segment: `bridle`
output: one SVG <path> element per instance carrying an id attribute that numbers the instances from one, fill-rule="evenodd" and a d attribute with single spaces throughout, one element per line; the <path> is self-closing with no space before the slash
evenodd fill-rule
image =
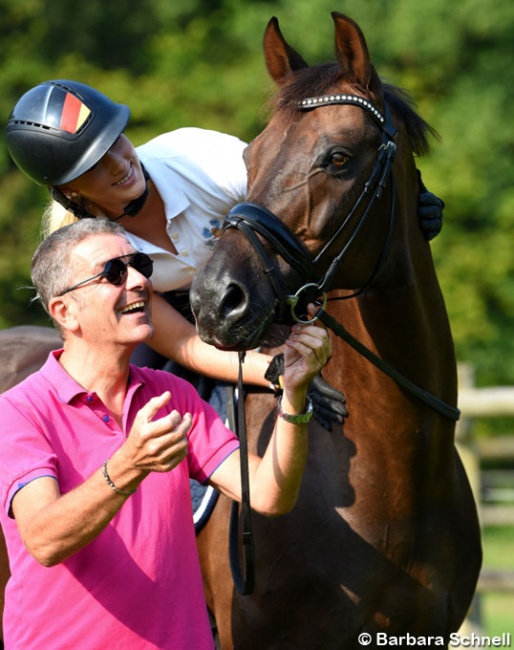
<path id="1" fill-rule="evenodd" d="M 333 235 L 314 258 L 305 245 L 279 217 L 265 207 L 252 203 L 240 203 L 230 211 L 224 225 L 224 229 L 235 228 L 244 233 L 258 255 L 275 294 L 275 321 L 281 323 L 294 321 L 306 324 L 319 319 L 374 365 L 408 391 L 443 416 L 454 421 L 459 419 L 460 411 L 419 387 L 397 371 L 357 340 L 339 323 L 324 311 L 331 282 L 352 244 L 359 234 L 374 204 L 381 196 L 388 181 L 391 187 L 391 202 L 386 237 L 376 264 L 368 279 L 362 287 L 344 298 L 352 298 L 361 293 L 375 278 L 384 259 L 390 243 L 396 204 L 396 191 L 392 175 L 392 166 L 396 153 L 395 130 L 387 102 L 385 102 L 383 115 L 370 101 L 356 95 L 336 94 L 304 99 L 297 104 L 298 111 L 307 111 L 328 105 L 347 104 L 358 106 L 369 113 L 381 130 L 381 142 L 369 176 L 357 200 Z M 241 571 L 236 549 L 238 524 L 237 508 L 233 507 L 230 528 L 230 559 L 233 578 L 237 590 L 243 595 L 252 593 L 254 588 L 254 569 L 255 553 L 252 535 L 247 466 L 247 449 L 241 364 L 245 353 L 240 353 L 238 434 L 241 442 L 241 469 L 242 491 L 244 577 Z M 301 287 L 293 294 L 288 291 L 276 260 L 269 256 L 258 234 L 265 239 L 290 267 L 299 275 Z M 318 278 L 317 270 L 324 261 L 330 249 L 359 210 L 363 210 L 360 219 L 343 247 L 331 261 L 325 274 Z M 312 320 L 306 316 L 308 303 L 319 303 L 321 307 Z M 285 303 L 290 307 L 290 315 L 281 310 Z"/>
<path id="2" fill-rule="evenodd" d="M 359 196 L 339 227 L 317 255 L 313 258 L 303 242 L 275 214 L 263 207 L 252 203 L 243 203 L 234 207 L 227 217 L 225 228 L 236 228 L 246 235 L 260 258 L 272 285 L 277 299 L 277 311 L 284 303 L 290 306 L 290 314 L 276 313 L 276 322 L 288 322 L 287 318 L 302 323 L 309 323 L 319 319 L 382 371 L 419 399 L 445 417 L 455 421 L 459 419 L 460 411 L 414 384 L 354 338 L 347 330 L 324 311 L 327 300 L 326 293 L 335 274 L 352 244 L 360 232 L 376 200 L 380 198 L 388 180 L 391 187 L 391 202 L 386 237 L 376 264 L 368 279 L 362 287 L 343 299 L 355 297 L 375 278 L 384 259 L 390 243 L 396 203 L 396 192 L 392 170 L 396 149 L 394 141 L 396 130 L 393 124 L 389 107 L 385 100 L 383 114 L 368 100 L 356 95 L 336 94 L 304 99 L 298 103 L 298 110 L 305 111 L 336 104 L 349 104 L 357 106 L 368 112 L 380 128 L 382 136 L 375 160 L 368 178 Z M 271 260 L 256 232 L 268 241 L 275 250 L 298 274 L 301 280 L 301 286 L 294 294 L 288 293 L 281 275 L 276 259 Z M 345 244 L 329 264 L 326 272 L 321 278 L 317 278 L 317 269 L 325 259 L 330 249 L 357 211 L 363 209 L 359 221 Z M 307 304 L 312 302 L 319 304 L 321 308 L 313 319 L 306 318 Z"/>
<path id="3" fill-rule="evenodd" d="M 302 100 L 298 105 L 298 110 L 303 111 L 333 104 L 350 104 L 358 106 L 370 114 L 381 130 L 382 138 L 370 174 L 353 206 L 335 232 L 314 258 L 305 245 L 278 216 L 262 206 L 252 203 L 241 203 L 234 207 L 227 216 L 224 228 L 236 228 L 246 235 L 260 259 L 276 296 L 276 322 L 290 322 L 291 318 L 304 324 L 312 321 L 305 316 L 307 304 L 317 299 L 325 307 L 326 295 L 334 276 L 365 223 L 376 200 L 380 198 L 388 180 L 392 175 L 392 165 L 396 152 L 394 140 L 396 133 L 387 103 L 383 115 L 367 100 L 359 96 L 340 94 Z M 299 276 L 301 287 L 293 295 L 289 292 L 280 273 L 276 260 L 270 258 L 257 234 L 261 235 Z M 345 245 L 333 259 L 324 275 L 318 278 L 318 269 L 326 260 L 330 249 L 360 209 L 363 213 Z M 372 281 L 378 272 L 390 242 L 396 201 L 396 191 L 391 178 L 391 203 L 386 238 L 377 263 L 369 278 L 364 285 L 349 297 L 357 295 Z M 290 315 L 281 310 L 284 304 L 290 307 Z"/>

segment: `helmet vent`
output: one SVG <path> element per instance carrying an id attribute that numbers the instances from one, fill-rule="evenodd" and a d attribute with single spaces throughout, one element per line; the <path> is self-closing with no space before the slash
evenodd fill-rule
<path id="1" fill-rule="evenodd" d="M 51 127 L 44 125 L 40 123 L 23 120 L 12 120 L 11 122 L 12 124 L 21 125 L 33 126 L 35 127 L 45 129 L 50 131 Z"/>

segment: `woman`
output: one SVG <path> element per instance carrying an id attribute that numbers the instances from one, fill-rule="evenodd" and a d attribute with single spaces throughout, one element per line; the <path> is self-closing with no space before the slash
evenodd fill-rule
<path id="1" fill-rule="evenodd" d="M 41 83 L 24 94 L 14 108 L 7 125 L 6 139 L 9 152 L 21 171 L 38 184 L 48 185 L 53 198 L 42 229 L 48 233 L 76 218 L 103 217 L 118 221 L 125 228 L 134 247 L 150 255 L 154 262 L 153 284 L 156 294 L 153 305 L 153 319 L 156 331 L 151 343 L 153 350 L 201 375 L 234 382 L 238 376 L 238 355 L 234 352 L 222 352 L 202 342 L 195 330 L 189 310 L 188 292 L 194 273 L 205 264 L 221 231 L 225 214 L 246 197 L 246 171 L 242 154 L 247 145 L 233 136 L 195 128 L 185 128 L 161 135 L 135 149 L 123 132 L 131 115 L 128 107 L 114 102 L 98 91 L 84 84 L 67 80 L 55 80 Z M 267 373 L 272 357 L 253 351 L 246 355 L 243 375 L 245 383 L 269 387 L 270 377 L 276 384 L 277 372 Z M 420 223 L 428 239 L 440 230 L 442 202 L 421 186 Z M 326 385 L 320 385 L 330 403 L 341 410 L 335 418 L 340 421 L 344 406 Z M 140 351 L 134 361 L 140 365 L 157 365 Z"/>

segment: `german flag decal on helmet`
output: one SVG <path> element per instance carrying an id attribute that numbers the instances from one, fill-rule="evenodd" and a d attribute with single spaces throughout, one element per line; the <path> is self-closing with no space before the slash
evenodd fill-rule
<path id="1" fill-rule="evenodd" d="M 89 108 L 84 104 L 75 96 L 67 92 L 66 94 L 61 117 L 60 128 L 63 130 L 73 134 L 77 132 L 87 119 L 91 112 Z"/>

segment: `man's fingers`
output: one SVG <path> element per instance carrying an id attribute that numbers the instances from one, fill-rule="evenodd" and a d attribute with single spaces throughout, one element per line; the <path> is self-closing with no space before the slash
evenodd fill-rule
<path id="1" fill-rule="evenodd" d="M 166 391 L 159 396 L 154 397 L 148 401 L 148 402 L 139 412 L 146 421 L 149 422 L 153 420 L 158 411 L 166 405 L 170 401 L 171 397 L 170 391 Z"/>
<path id="2" fill-rule="evenodd" d="M 145 441 L 156 440 L 168 434 L 174 434 L 177 439 L 187 434 L 191 426 L 191 417 L 188 413 L 184 416 L 174 409 L 161 417 L 157 417 L 158 412 L 165 407 L 169 402 L 171 398 L 171 393 L 167 391 L 161 395 L 153 398 L 139 410 L 132 427 L 130 436 L 134 442 L 139 439 L 141 444 L 146 444 Z"/>

